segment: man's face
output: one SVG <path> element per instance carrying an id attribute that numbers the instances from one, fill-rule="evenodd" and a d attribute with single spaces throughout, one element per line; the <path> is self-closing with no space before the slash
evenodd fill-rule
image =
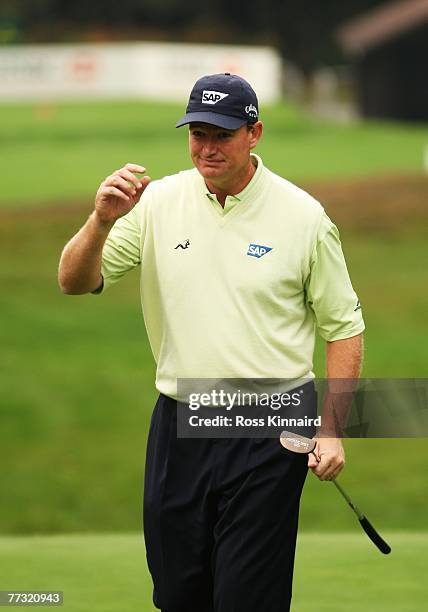
<path id="1" fill-rule="evenodd" d="M 249 129 L 246 125 L 234 130 L 228 130 L 204 123 L 191 123 L 189 130 L 189 147 L 192 160 L 195 166 L 203 177 L 209 181 L 222 183 L 231 181 L 242 173 L 248 166 L 250 159 L 250 152 L 256 145 L 261 135 L 262 127 L 260 121 Z"/>

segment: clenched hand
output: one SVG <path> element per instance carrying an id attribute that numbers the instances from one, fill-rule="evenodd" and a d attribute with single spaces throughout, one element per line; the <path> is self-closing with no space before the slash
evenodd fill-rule
<path id="1" fill-rule="evenodd" d="M 317 443 L 313 452 L 308 455 L 308 467 L 312 469 L 313 473 L 317 475 L 320 480 L 331 480 L 337 477 L 343 468 L 345 463 L 345 456 L 342 441 L 338 438 L 325 438 L 321 437 L 316 439 Z"/>

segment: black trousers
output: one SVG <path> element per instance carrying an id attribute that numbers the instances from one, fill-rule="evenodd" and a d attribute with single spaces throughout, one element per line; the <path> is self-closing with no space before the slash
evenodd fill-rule
<path id="1" fill-rule="evenodd" d="M 283 448 L 277 439 L 178 439 L 176 431 L 176 401 L 161 395 L 158 400 L 152 418 L 147 449 L 144 502 L 144 529 L 148 564 L 154 583 L 153 603 L 164 612 L 288 612 L 290 605 L 300 497 L 307 472 L 307 456 L 294 454 Z"/>

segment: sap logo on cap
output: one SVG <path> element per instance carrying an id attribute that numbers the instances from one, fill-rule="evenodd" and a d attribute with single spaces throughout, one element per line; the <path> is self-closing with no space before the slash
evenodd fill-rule
<path id="1" fill-rule="evenodd" d="M 248 248 L 247 255 L 259 258 L 261 257 L 273 249 L 271 247 L 259 245 L 251 243 Z"/>
<path id="2" fill-rule="evenodd" d="M 204 90 L 202 94 L 202 103 L 204 103 L 214 105 L 221 100 L 230 95 L 216 91 Z"/>
<path id="3" fill-rule="evenodd" d="M 258 114 L 258 111 L 256 107 L 252 104 L 249 105 L 245 107 L 245 112 L 251 116 L 253 118 L 257 118 Z"/>

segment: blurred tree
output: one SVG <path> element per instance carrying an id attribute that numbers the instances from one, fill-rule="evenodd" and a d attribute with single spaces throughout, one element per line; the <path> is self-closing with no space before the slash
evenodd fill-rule
<path id="1" fill-rule="evenodd" d="M 319 66 L 339 62 L 342 55 L 334 40 L 333 31 L 339 24 L 386 1 L 380 0 L 268 0 L 262 2 L 254 0 L 213 0 L 203 3 L 196 0 L 131 0 L 95 0 L 91 2 L 85 0 L 2 0 L 0 11 L 0 20 L 11 15 L 20 20 L 27 41 L 34 39 L 34 30 L 39 32 L 37 40 L 56 41 L 67 38 L 66 31 L 72 32 L 74 40 L 84 36 L 90 28 L 103 28 L 117 40 L 121 31 L 135 32 L 135 37 L 144 38 L 151 29 L 155 29 L 159 38 L 190 39 L 205 42 L 268 42 L 277 46 L 283 55 L 307 72 Z"/>
<path id="2" fill-rule="evenodd" d="M 290 2 L 284 2 L 280 0 L 272 0 L 273 10 L 276 15 L 277 30 L 280 41 L 280 49 L 283 55 L 307 72 L 319 66 L 337 63 L 341 57 L 341 53 L 335 40 L 334 30 L 342 23 L 381 4 L 385 4 L 385 0 L 346 0 L 346 2 L 335 0 L 301 0 Z"/>
<path id="3" fill-rule="evenodd" d="M 277 45 L 284 56 L 307 72 L 319 66 L 339 62 L 341 54 L 334 39 L 334 29 L 343 22 L 383 3 L 387 0 L 323 0 L 266 0 L 262 5 L 254 0 L 216 0 L 223 20 L 245 28 L 250 38 L 261 30 L 270 32 L 273 36 L 273 43 Z"/>

